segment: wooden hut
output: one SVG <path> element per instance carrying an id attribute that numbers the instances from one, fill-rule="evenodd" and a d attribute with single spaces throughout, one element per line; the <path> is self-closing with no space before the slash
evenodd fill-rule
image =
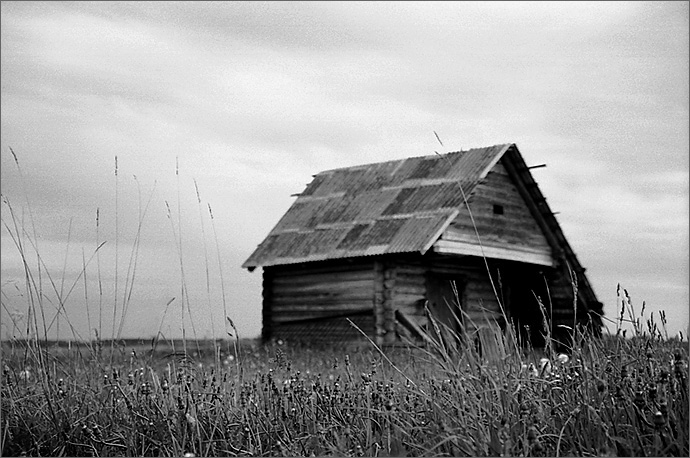
<path id="1" fill-rule="evenodd" d="M 433 155 L 330 170 L 318 173 L 243 266 L 251 271 L 263 267 L 263 337 L 333 343 L 364 339 L 344 318 L 348 318 L 378 344 L 395 344 L 430 330 L 430 313 L 450 330 L 472 330 L 494 322 L 504 327 L 508 319 L 535 345 L 543 343 L 543 309 L 547 313 L 554 336 L 578 322 L 600 333 L 602 309 L 575 255 L 515 144 L 505 144 L 440 155 Z"/>

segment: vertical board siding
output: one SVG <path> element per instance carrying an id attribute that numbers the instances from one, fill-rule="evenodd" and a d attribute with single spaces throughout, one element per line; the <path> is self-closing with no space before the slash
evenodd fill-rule
<path id="1" fill-rule="evenodd" d="M 339 343 L 363 339 L 361 333 L 351 326 L 347 320 L 348 317 L 369 336 L 374 338 L 376 331 L 376 322 L 374 310 L 376 289 L 375 284 L 376 273 L 373 259 L 346 263 L 314 263 L 310 265 L 278 266 L 265 269 L 264 289 L 271 292 L 264 297 L 264 308 L 271 311 L 264 313 L 265 325 L 268 323 L 271 337 L 289 340 L 298 340 L 319 343 Z"/>

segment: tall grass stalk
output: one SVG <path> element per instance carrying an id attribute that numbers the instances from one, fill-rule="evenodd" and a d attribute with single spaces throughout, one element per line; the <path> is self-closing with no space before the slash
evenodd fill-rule
<path id="1" fill-rule="evenodd" d="M 196 193 L 202 239 L 204 254 L 204 261 L 206 285 L 207 305 L 209 316 L 213 317 L 211 302 L 210 277 L 208 258 L 209 258 L 208 254 L 205 230 L 204 217 L 202 207 L 202 203 L 197 182 L 196 179 L 193 180 Z M 215 343 L 216 338 L 214 321 L 212 318 L 211 321 L 212 338 Z"/>
<path id="2" fill-rule="evenodd" d="M 115 193 L 115 256 L 114 291 L 112 325 L 110 352 L 111 356 L 110 363 L 112 366 L 112 360 L 115 341 L 115 334 L 117 315 L 119 292 L 118 288 L 119 272 L 119 196 L 118 161 L 117 154 L 114 159 Z"/>
<path id="3" fill-rule="evenodd" d="M 127 273 L 125 279 L 125 285 L 123 295 L 123 303 L 122 312 L 118 329 L 117 338 L 120 341 L 125 324 L 127 314 L 131 301 L 135 283 L 139 253 L 143 225 L 156 187 L 155 181 L 148 196 L 145 206 L 142 209 L 142 204 L 141 187 L 135 175 L 134 179 L 137 185 L 138 197 L 138 214 L 137 227 L 132 246 L 129 259 Z"/>

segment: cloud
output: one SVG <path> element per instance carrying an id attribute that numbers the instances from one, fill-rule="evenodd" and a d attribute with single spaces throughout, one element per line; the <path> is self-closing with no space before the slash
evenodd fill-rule
<path id="1" fill-rule="evenodd" d="M 54 247 L 58 267 L 71 220 L 71 243 L 94 246 L 96 208 L 101 210 L 101 239 L 114 242 L 116 214 L 123 247 L 137 230 L 139 199 L 155 189 L 142 233 L 145 252 L 157 259 L 156 249 L 174 253 L 178 220 L 191 259 L 203 253 L 203 239 L 211 246 L 212 232 L 206 204 L 212 205 L 221 254 L 233 285 L 231 300 L 248 315 L 260 313 L 260 275 L 243 272 L 238 267 L 270 230 L 314 174 L 326 169 L 515 141 L 529 164 L 548 163 L 533 173 L 597 288 L 605 297 L 619 277 L 634 279 L 649 294 L 660 295 L 654 281 L 686 285 L 688 280 L 666 270 L 686 271 L 688 204 L 688 4 L 681 2 L 456 3 L 452 2 L 321 2 L 261 3 L 257 2 L 81 3 L 2 2 L 2 193 L 18 208 L 28 200 L 46 246 Z M 141 300 L 165 303 L 164 293 L 158 290 Z M 23 176 L 17 172 L 7 146 L 17 151 Z M 116 154 L 120 165 L 117 186 L 113 171 Z M 252 332 L 258 332 L 260 315 L 253 315 Z M 200 213 L 193 179 L 197 182 L 202 201 Z M 433 131 L 442 136 L 444 149 L 437 143 Z M 177 288 L 172 280 L 161 291 Z M 166 201 L 174 214 L 168 219 Z"/>

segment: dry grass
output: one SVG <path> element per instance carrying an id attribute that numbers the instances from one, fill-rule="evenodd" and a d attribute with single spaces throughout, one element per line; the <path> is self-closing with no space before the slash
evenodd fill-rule
<path id="1" fill-rule="evenodd" d="M 437 344 L 381 351 L 370 344 L 355 352 L 338 348 L 313 348 L 292 343 L 264 345 L 234 339 L 208 345 L 193 339 L 175 343 L 155 340 L 145 345 L 118 344 L 115 320 L 118 309 L 123 324 L 135 275 L 138 250 L 131 253 L 120 306 L 114 303 L 113 340 L 73 335 L 78 344 L 67 348 L 50 345 L 45 324 L 52 311 L 60 315 L 69 295 L 48 272 L 36 247 L 36 231 L 22 222 L 6 199 L 2 223 L 25 261 L 29 318 L 23 339 L 3 342 L 0 434 L 2 456 L 220 456 L 511 456 L 688 456 L 688 342 L 666 336 L 663 315 L 660 322 L 635 315 L 628 293 L 619 289 L 620 309 L 616 335 L 593 339 L 575 329 L 568 356 L 555 354 L 548 335 L 546 351 L 524 351 L 507 339 L 504 343 L 507 352 L 502 360 L 489 364 L 473 345 L 442 346 Z M 181 298 L 179 302 L 182 323 L 193 305 L 186 293 L 183 255 L 180 248 Z M 181 247 L 180 215 L 175 219 L 170 211 L 170 223 Z M 51 286 L 56 296 L 57 312 L 42 298 Z M 97 259 L 101 240 L 90 258 Z M 629 324 L 631 336 L 621 330 Z M 238 331 L 228 319 L 235 337 Z M 84 260 L 84 274 L 90 261 Z"/>

